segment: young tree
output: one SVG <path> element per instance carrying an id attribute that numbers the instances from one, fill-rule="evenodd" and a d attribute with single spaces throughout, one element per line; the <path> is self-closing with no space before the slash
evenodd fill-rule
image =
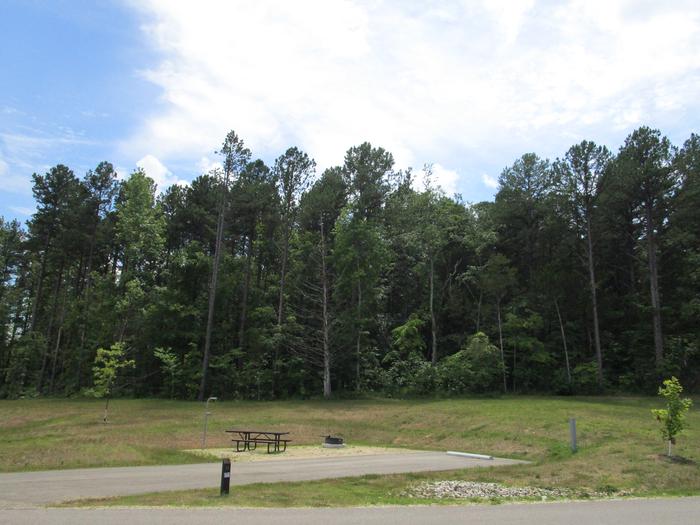
<path id="1" fill-rule="evenodd" d="M 174 392 L 175 381 L 180 372 L 181 365 L 177 356 L 170 348 L 156 348 L 154 351 L 154 355 L 160 362 L 163 373 L 168 375 L 170 384 L 169 387 L 169 395 L 172 400 Z"/>
<path id="2" fill-rule="evenodd" d="M 666 400 L 666 409 L 653 409 L 652 413 L 658 421 L 662 424 L 661 431 L 662 436 L 668 443 L 668 457 L 672 457 L 672 446 L 676 441 L 676 437 L 686 426 L 686 414 L 692 405 L 692 400 L 688 398 L 681 399 L 680 396 L 683 390 L 682 386 L 676 377 L 672 377 L 663 382 L 663 386 L 659 387 L 658 394 Z"/>
<path id="3" fill-rule="evenodd" d="M 104 409 L 103 422 L 107 424 L 109 403 L 115 382 L 117 378 L 119 371 L 126 368 L 133 368 L 136 361 L 124 359 L 125 353 L 125 347 L 123 343 L 115 343 L 109 349 L 103 348 L 98 348 L 93 369 L 94 387 L 87 392 L 97 398 L 103 398 L 106 400 Z"/>

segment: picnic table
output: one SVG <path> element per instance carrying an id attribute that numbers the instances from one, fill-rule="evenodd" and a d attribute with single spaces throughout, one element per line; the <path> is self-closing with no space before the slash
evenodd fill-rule
<path id="1" fill-rule="evenodd" d="M 287 443 L 292 440 L 281 438 L 290 432 L 265 431 L 236 429 L 230 429 L 225 431 L 236 436 L 231 441 L 236 443 L 236 452 L 251 451 L 256 449 L 258 444 L 267 444 L 267 453 L 278 452 L 282 452 L 286 451 Z"/>

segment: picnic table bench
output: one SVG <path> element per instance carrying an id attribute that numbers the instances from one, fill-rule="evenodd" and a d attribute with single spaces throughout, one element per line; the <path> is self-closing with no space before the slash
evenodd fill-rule
<path id="1" fill-rule="evenodd" d="M 283 439 L 282 436 L 287 436 L 289 432 L 264 431 L 254 430 L 229 429 L 225 431 L 235 436 L 231 441 L 236 443 L 236 452 L 251 451 L 256 449 L 258 444 L 267 444 L 267 453 L 278 452 L 282 452 L 286 451 L 287 443 L 291 441 L 290 439 Z"/>

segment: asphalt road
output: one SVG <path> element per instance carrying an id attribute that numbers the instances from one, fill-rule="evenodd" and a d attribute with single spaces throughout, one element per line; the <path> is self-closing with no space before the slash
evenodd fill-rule
<path id="1" fill-rule="evenodd" d="M 29 472 L 0 474 L 0 508 L 20 508 L 78 499 L 124 495 L 163 491 L 219 487 L 221 468 L 220 463 L 198 464 L 166 466 L 99 468 L 38 472 Z M 419 452 L 413 453 L 388 454 L 331 458 L 297 459 L 233 463 L 230 484 L 238 485 L 262 482 L 298 481 L 371 474 L 384 474 L 429 471 L 440 471 L 475 467 L 508 465 L 522 462 L 507 459 L 481 460 L 453 456 L 437 452 Z"/>
<path id="2" fill-rule="evenodd" d="M 128 508 L 94 509 L 46 509 L 0 510 L 0 523 L 15 525 L 71 524 L 134 525 L 183 525 L 188 524 L 220 525 L 226 523 L 264 525 L 345 525 L 353 524 L 372 525 L 447 525 L 473 523 L 481 525 L 591 525 L 697 525 L 700 521 L 700 497 L 670 499 L 632 500 L 465 506 L 399 507 L 304 509 L 245 509 L 231 508 L 209 509 L 150 509 Z"/>

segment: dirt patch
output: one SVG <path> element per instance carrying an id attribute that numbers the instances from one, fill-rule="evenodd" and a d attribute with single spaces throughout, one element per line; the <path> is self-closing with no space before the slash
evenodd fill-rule
<path id="1" fill-rule="evenodd" d="M 363 446 L 346 446 L 342 448 L 325 448 L 320 445 L 313 446 L 303 445 L 289 446 L 285 452 L 268 454 L 264 446 L 254 451 L 237 452 L 229 448 L 188 449 L 183 452 L 209 459 L 219 459 L 228 458 L 233 462 L 262 461 L 269 461 L 290 459 L 353 456 L 360 456 L 384 454 L 410 453 L 419 452 L 415 450 L 403 448 Z"/>

